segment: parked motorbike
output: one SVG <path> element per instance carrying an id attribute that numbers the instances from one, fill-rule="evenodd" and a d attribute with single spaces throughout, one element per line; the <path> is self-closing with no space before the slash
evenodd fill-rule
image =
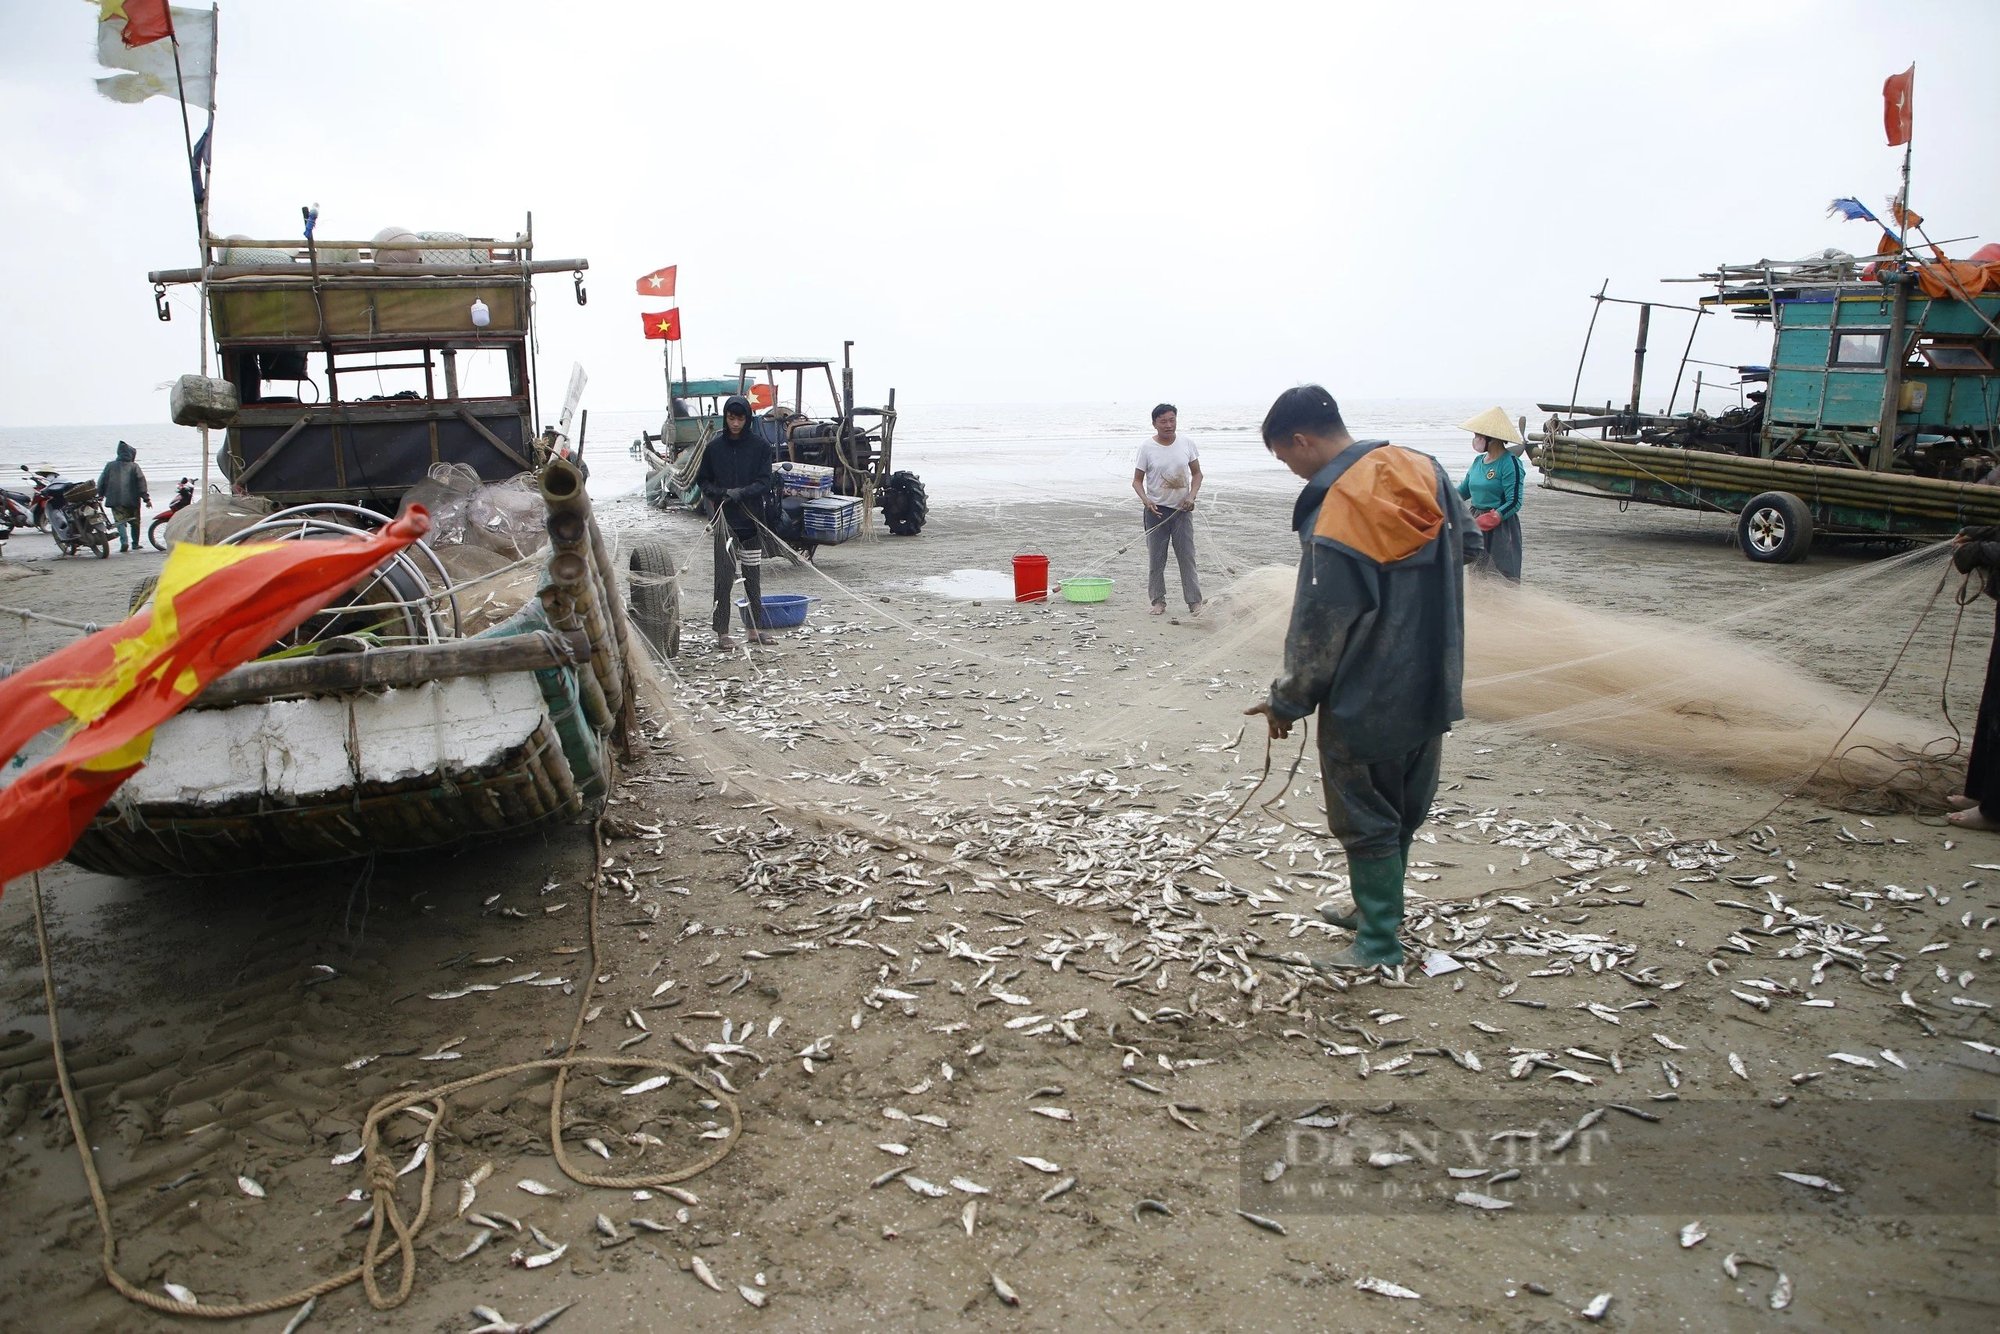
<path id="1" fill-rule="evenodd" d="M 55 478 L 45 484 L 39 496 L 45 508 L 50 532 L 60 552 L 67 557 L 88 546 L 101 558 L 109 558 L 112 532 L 110 520 L 103 510 L 95 482 L 86 480 L 73 482 Z"/>
<path id="2" fill-rule="evenodd" d="M 46 489 L 49 483 L 60 480 L 58 472 L 50 468 L 31 468 L 23 463 L 19 469 L 27 478 L 31 488 L 27 501 L 31 514 L 33 527 L 40 531 L 47 531 L 48 527 Z"/>
<path id="3" fill-rule="evenodd" d="M 163 533 L 165 525 L 176 515 L 193 502 L 197 483 L 192 478 L 184 477 L 179 482 L 175 496 L 171 504 L 158 512 L 147 526 L 147 538 L 155 548 L 163 551 L 168 548 Z"/>
<path id="4" fill-rule="evenodd" d="M 32 492 L 0 488 L 0 533 L 8 532 L 15 528 L 36 527 Z"/>

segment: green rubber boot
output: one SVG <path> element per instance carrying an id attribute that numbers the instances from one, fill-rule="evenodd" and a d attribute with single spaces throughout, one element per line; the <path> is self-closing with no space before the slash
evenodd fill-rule
<path id="1" fill-rule="evenodd" d="M 1352 888 L 1356 906 L 1356 940 L 1348 949 L 1318 965 L 1324 968 L 1363 968 L 1401 964 L 1404 955 L 1396 937 L 1402 921 L 1404 901 L 1404 860 L 1400 855 L 1380 858 L 1351 860 Z M 1322 917 L 1338 926 L 1346 924 L 1323 910 Z"/>

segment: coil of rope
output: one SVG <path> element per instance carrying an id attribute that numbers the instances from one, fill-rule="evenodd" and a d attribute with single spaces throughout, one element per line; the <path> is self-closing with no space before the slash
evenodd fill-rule
<path id="1" fill-rule="evenodd" d="M 59 1026 L 52 954 L 48 940 L 40 872 L 32 874 L 30 889 L 56 1075 L 101 1235 L 100 1265 L 109 1285 L 128 1300 L 163 1314 L 215 1319 L 233 1319 L 291 1309 L 360 1281 L 375 1309 L 390 1310 L 407 1300 L 415 1285 L 415 1242 L 429 1218 L 438 1160 L 434 1145 L 453 1094 L 506 1077 L 547 1069 L 556 1073 L 549 1113 L 549 1134 L 555 1160 L 565 1174 L 582 1185 L 616 1190 L 666 1186 L 705 1173 L 731 1153 L 741 1137 L 741 1111 L 734 1097 L 677 1063 L 651 1058 L 577 1056 L 599 969 L 598 901 L 603 887 L 603 834 L 601 820 L 592 828 L 593 866 L 588 932 L 589 967 L 564 1056 L 517 1063 L 428 1088 L 385 1096 L 370 1108 L 360 1134 L 373 1215 L 361 1264 L 282 1296 L 243 1303 L 214 1305 L 186 1302 L 147 1291 L 127 1279 L 116 1267 L 116 1234 L 68 1068 Z M 644 1069 L 686 1079 L 728 1112 L 729 1134 L 716 1147 L 689 1165 L 668 1171 L 627 1176 L 604 1176 L 580 1170 L 565 1152 L 561 1131 L 567 1077 L 575 1069 Z M 423 1165 L 417 1211 L 406 1221 L 396 1200 L 397 1170 L 381 1146 L 382 1127 L 391 1117 L 429 1103 L 428 1120 L 421 1142 Z M 393 1258 L 399 1267 L 394 1290 L 384 1291 L 376 1272 Z"/>

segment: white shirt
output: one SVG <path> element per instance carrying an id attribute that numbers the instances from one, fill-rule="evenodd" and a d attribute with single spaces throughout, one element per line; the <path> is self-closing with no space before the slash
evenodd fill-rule
<path id="1" fill-rule="evenodd" d="M 1183 437 L 1178 437 L 1172 445 L 1162 445 L 1150 438 L 1140 445 L 1135 462 L 1135 470 L 1144 473 L 1143 488 L 1146 498 L 1157 506 L 1176 508 L 1187 498 L 1192 488 L 1190 465 L 1199 460 L 1198 452 L 1192 442 Z"/>

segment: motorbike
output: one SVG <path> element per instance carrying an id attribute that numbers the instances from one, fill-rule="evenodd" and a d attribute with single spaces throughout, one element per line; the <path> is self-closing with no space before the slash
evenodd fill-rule
<path id="1" fill-rule="evenodd" d="M 68 556 L 87 546 L 101 558 L 109 558 L 112 533 L 111 524 L 101 505 L 95 482 L 87 480 L 73 482 L 52 477 L 43 487 L 39 497 L 45 507 L 49 530 L 60 552 Z"/>
<path id="2" fill-rule="evenodd" d="M 168 507 L 157 512 L 146 528 L 148 540 L 156 549 L 164 551 L 168 547 L 163 535 L 164 527 L 173 517 L 192 503 L 197 485 L 192 478 L 184 477 L 179 482 L 174 499 Z"/>
<path id="3" fill-rule="evenodd" d="M 29 492 L 0 488 L 0 533 L 9 532 L 15 528 L 36 527 L 34 496 Z"/>
<path id="4" fill-rule="evenodd" d="M 60 479 L 57 470 L 50 468 L 32 468 L 23 463 L 19 469 L 27 477 L 31 490 L 25 496 L 25 501 L 31 517 L 31 523 L 17 523 L 13 526 L 31 526 L 40 531 L 46 532 L 48 528 L 46 489 L 49 483 Z M 14 492 L 15 497 L 24 494 L 19 492 Z"/>

